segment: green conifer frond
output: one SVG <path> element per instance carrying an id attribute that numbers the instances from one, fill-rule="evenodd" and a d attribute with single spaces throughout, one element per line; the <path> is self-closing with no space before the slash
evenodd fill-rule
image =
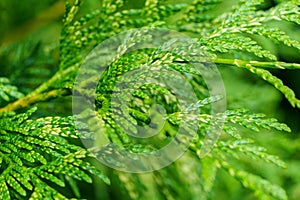
<path id="1" fill-rule="evenodd" d="M 11 199 L 18 198 L 20 195 L 26 197 L 36 198 L 41 195 L 48 198 L 50 193 L 58 197 L 56 198 L 65 196 L 51 187 L 50 181 L 61 187 L 65 187 L 66 178 L 61 175 L 88 182 L 92 181 L 90 174 L 93 174 L 99 177 L 105 182 L 109 184 L 109 179 L 101 172 L 87 162 L 82 159 L 91 157 L 91 153 L 81 147 L 69 143 L 67 139 L 72 138 L 78 139 L 78 137 L 71 118 L 55 117 L 50 117 L 34 119 L 29 119 L 30 115 L 37 109 L 32 109 L 22 114 L 12 114 L 8 117 L 0 117 L 1 134 L 0 135 L 1 145 L 0 149 L 1 167 L 0 181 L 2 185 L 0 194 L 2 199 Z"/>
<path id="2" fill-rule="evenodd" d="M 223 169 L 224 169 L 232 176 L 234 177 L 241 182 L 244 187 L 254 191 L 254 195 L 259 199 L 277 199 L 284 200 L 288 199 L 286 192 L 280 187 L 271 183 L 268 181 L 260 177 L 247 172 L 236 169 L 230 166 L 227 162 L 222 161 L 218 163 Z"/>
<path id="3" fill-rule="evenodd" d="M 17 101 L 0 108 L 0 199 L 66 199 L 70 197 L 59 188 L 71 187 L 76 197 L 80 199 L 80 192 L 76 181 L 91 183 L 94 174 L 107 184 L 111 182 L 106 174 L 90 164 L 89 159 L 101 157 L 104 152 L 96 152 L 92 149 L 84 149 L 78 138 L 94 139 L 93 132 L 102 131 L 110 142 L 126 151 L 152 156 L 156 149 L 176 136 L 178 128 L 184 124 L 185 136 L 176 140 L 178 146 L 186 143 L 186 137 L 195 136 L 184 157 L 167 168 L 155 172 L 146 177 L 118 172 L 114 172 L 117 183 L 114 187 L 124 192 L 124 199 L 149 199 L 147 189 L 156 187 L 158 191 L 152 199 L 208 199 L 218 177 L 218 170 L 223 169 L 249 189 L 260 199 L 287 199 L 287 194 L 282 188 L 252 173 L 237 168 L 230 161 L 234 159 L 243 163 L 243 159 L 261 160 L 283 168 L 287 165 L 276 156 L 268 153 L 267 149 L 257 145 L 255 141 L 247 138 L 245 133 L 257 134 L 263 129 L 269 130 L 291 132 L 288 126 L 272 118 L 268 118 L 263 114 L 251 113 L 246 109 L 227 110 L 214 116 L 211 113 L 213 104 L 222 100 L 223 96 L 209 96 L 209 89 L 197 70 L 191 63 L 198 63 L 205 66 L 203 59 L 193 55 L 202 55 L 200 51 L 205 51 L 207 56 L 219 67 L 231 66 L 241 68 L 254 74 L 273 85 L 294 106 L 300 108 L 300 103 L 292 89 L 284 85 L 282 81 L 271 73 L 269 69 L 300 69 L 300 64 L 283 62 L 277 54 L 267 49 L 256 36 L 262 37 L 274 43 L 300 50 L 300 42 L 285 32 L 280 27 L 270 25 L 272 21 L 300 24 L 299 1 L 285 1 L 269 9 L 263 9 L 266 2 L 262 0 L 240 0 L 230 10 L 214 11 L 221 8 L 225 1 L 219 0 L 169 1 L 147 0 L 135 5 L 128 5 L 128 1 L 118 0 L 103 0 L 99 2 L 99 7 L 87 14 L 80 13 L 81 1 L 75 0 L 73 4 L 66 3 L 66 12 L 64 17 L 59 47 L 60 60 L 58 66 L 59 70 L 48 80 L 24 97 L 6 78 L 0 78 L 0 98 L 7 102 L 16 97 Z M 71 95 L 77 73 L 89 52 L 104 40 L 129 29 L 142 27 L 172 29 L 194 38 L 194 42 L 172 43 L 162 44 L 161 49 L 148 49 L 125 52 L 135 45 L 135 40 L 147 42 L 148 35 L 137 31 L 116 49 L 116 58 L 109 66 L 95 89 L 85 90 L 98 76 L 97 71 L 92 66 L 84 72 L 88 78 L 80 83 L 83 89 L 73 91 L 95 99 L 95 110 L 86 110 L 76 118 L 88 121 L 76 127 L 72 116 L 66 117 L 57 116 L 32 119 L 34 108 L 18 115 L 14 111 L 28 107 L 42 101 L 47 102 L 51 99 Z M 150 84 L 135 87 L 134 82 L 142 81 L 146 78 L 144 74 L 135 79 L 121 79 L 125 74 L 144 65 L 158 67 L 147 77 L 175 79 L 177 74 L 170 73 L 166 76 L 163 72 L 173 70 L 179 73 L 193 88 L 198 101 L 179 110 L 177 96 L 160 85 Z M 138 135 L 138 126 L 147 126 L 151 121 L 151 114 L 158 114 L 149 112 L 153 104 L 165 105 L 166 111 L 162 118 L 167 121 L 158 135 L 159 143 L 155 138 L 148 144 L 140 143 L 126 131 Z M 201 158 L 201 149 L 204 145 L 207 134 L 215 118 L 221 120 L 220 137 L 207 157 Z M 112 102 L 113 95 L 121 92 L 132 93 L 130 99 L 122 93 L 118 97 L 128 104 L 128 114 L 120 102 Z M 132 87 L 117 87 L 120 80 Z M 167 52 L 173 45 L 177 45 L 178 49 L 173 52 Z M 196 119 L 197 131 L 189 128 Z M 117 159 L 109 162 L 123 166 Z M 189 111 L 197 111 L 196 115 L 189 115 Z M 188 47 L 189 51 L 183 51 L 181 47 Z"/>
<path id="4" fill-rule="evenodd" d="M 10 101 L 10 99 L 11 97 L 16 98 L 20 98 L 24 96 L 25 95 L 20 92 L 19 92 L 17 87 L 15 86 L 10 85 L 9 79 L 8 79 L 4 77 L 0 77 L 0 98 L 6 101 Z"/>
<path id="5" fill-rule="evenodd" d="M 208 40 L 203 41 L 204 45 L 206 43 L 208 44 L 206 48 L 206 50 L 211 51 L 223 53 L 233 53 L 237 51 L 241 51 L 250 53 L 260 58 L 266 58 L 270 60 L 277 60 L 276 56 L 267 50 L 263 49 L 257 42 L 248 37 L 234 33 L 235 34 L 226 34 L 211 38 L 206 39 Z M 222 46 L 219 46 L 221 42 Z"/>

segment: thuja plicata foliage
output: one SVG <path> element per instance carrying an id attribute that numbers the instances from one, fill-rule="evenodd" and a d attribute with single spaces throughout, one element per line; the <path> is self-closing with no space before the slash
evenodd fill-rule
<path id="1" fill-rule="evenodd" d="M 272 52 L 264 48 L 255 38 L 262 37 L 276 43 L 300 50 L 300 42 L 292 38 L 283 30 L 269 22 L 283 21 L 300 25 L 300 3 L 296 0 L 282 1 L 275 6 L 266 9 L 264 0 L 240 0 L 228 10 L 219 9 L 227 0 L 197 0 L 185 1 L 147 0 L 139 2 L 139 6 L 132 6 L 129 1 L 117 0 L 99 0 L 99 7 L 85 15 L 79 15 L 82 1 L 66 2 L 59 46 L 59 68 L 55 74 L 35 89 L 25 94 L 21 93 L 13 83 L 5 77 L 0 77 L 0 99 L 3 106 L 0 110 L 0 199 L 58 199 L 81 198 L 80 184 L 84 182 L 103 181 L 98 190 L 104 190 L 111 187 L 112 179 L 116 182 L 111 190 L 121 193 L 124 199 L 150 199 L 149 190 L 157 189 L 156 199 L 207 199 L 213 192 L 217 172 L 223 170 L 252 192 L 259 199 L 277 199 L 284 200 L 288 198 L 284 189 L 258 175 L 243 169 L 234 163 L 245 158 L 254 162 L 261 160 L 285 168 L 285 163 L 276 156 L 269 154 L 266 148 L 260 146 L 252 139 L 248 138 L 246 133 L 257 134 L 263 129 L 290 132 L 290 128 L 274 119 L 259 113 L 252 113 L 246 108 L 227 110 L 221 114 L 225 117 L 219 140 L 214 143 L 212 149 L 205 157 L 201 157 L 200 150 L 207 130 L 211 124 L 212 118 L 209 105 L 225 97 L 209 97 L 209 91 L 205 83 L 188 62 L 178 61 L 178 57 L 156 49 L 145 49 L 124 54 L 108 66 L 108 72 L 100 80 L 95 92 L 95 111 L 110 141 L 128 151 L 151 154 L 153 148 L 157 148 L 162 143 L 138 143 L 118 126 L 116 119 L 133 132 L 135 124 L 146 125 L 149 121 L 149 109 L 154 101 L 166 107 L 166 124 L 159 134 L 158 141 L 170 141 L 180 126 L 181 118 L 185 113 L 176 106 L 176 96 L 158 85 L 146 85 L 134 91 L 130 104 L 130 114 L 134 120 L 129 120 L 121 115 L 113 115 L 110 103 L 112 89 L 125 73 L 138 67 L 142 64 L 159 62 L 162 68 L 170 68 L 183 74 L 193 87 L 199 101 L 194 107 L 200 108 L 197 118 L 198 129 L 184 156 L 169 167 L 156 171 L 147 176 L 147 181 L 140 175 L 115 171 L 95 165 L 95 155 L 92 149 L 84 148 L 79 139 L 90 135 L 87 128 L 86 135 L 76 129 L 73 116 L 54 116 L 32 117 L 38 110 L 37 103 L 72 95 L 73 86 L 77 72 L 88 53 L 101 42 L 123 31 L 135 28 L 162 28 L 181 32 L 193 38 L 209 56 L 219 69 L 232 66 L 252 73 L 272 85 L 283 94 L 293 107 L 300 108 L 300 102 L 296 97 L 294 92 L 277 77 L 273 75 L 271 70 L 300 69 L 300 64 L 280 61 Z M 130 39 L 126 45 L 130 48 Z M 187 56 L 194 52 L 185 52 Z"/>

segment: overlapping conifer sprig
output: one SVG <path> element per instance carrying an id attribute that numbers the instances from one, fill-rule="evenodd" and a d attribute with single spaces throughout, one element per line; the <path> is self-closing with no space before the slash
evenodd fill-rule
<path id="1" fill-rule="evenodd" d="M 285 21 L 299 24 L 299 3 L 295 1 L 286 1 L 266 11 L 260 9 L 264 2 L 263 0 L 240 1 L 240 5 L 225 13 L 214 13 L 212 9 L 220 4 L 221 0 L 196 0 L 191 3 L 166 1 L 146 0 L 143 8 L 126 9 L 125 2 L 121 0 L 117 1 L 103 0 L 101 8 L 78 19 L 76 15 L 80 7 L 80 2 L 75 0 L 74 6 L 67 4 L 60 46 L 60 69 L 52 78 L 26 97 L 41 96 L 46 98 L 27 98 L 28 105 L 33 104 L 39 100 L 47 101 L 50 97 L 57 97 L 64 94 L 52 89 L 68 88 L 72 89 L 76 73 L 86 56 L 94 47 L 107 38 L 130 28 L 151 27 L 170 28 L 184 32 L 196 38 L 218 66 L 231 65 L 244 68 L 261 77 L 272 84 L 285 95 L 292 105 L 300 106 L 299 100 L 295 96 L 294 92 L 268 71 L 269 68 L 292 69 L 300 69 L 300 64 L 280 62 L 270 51 L 266 50 L 256 41 L 252 39 L 251 35 L 258 35 L 293 48 L 300 49 L 299 41 L 294 40 L 279 28 L 267 26 L 270 20 Z M 0 123 L 1 129 L 0 140 L 6 143 L 0 147 L 1 168 L 0 181 L 0 195 L 1 199 L 30 197 L 35 198 L 63 198 L 62 194 L 48 183 L 52 182 L 61 187 L 66 185 L 66 177 L 91 182 L 90 173 L 97 175 L 109 184 L 107 177 L 81 159 L 91 156 L 88 151 L 67 141 L 71 138 L 78 138 L 71 118 L 51 117 L 34 120 L 28 120 L 30 112 L 18 115 L 10 112 L 1 113 Z M 254 190 L 256 195 L 261 199 L 269 197 L 280 199 L 287 199 L 286 194 L 282 189 L 257 176 L 233 167 L 230 163 L 231 158 L 241 158 L 243 154 L 252 159 L 260 159 L 284 167 L 284 163 L 276 157 L 268 154 L 265 149 L 254 145 L 252 141 L 244 138 L 233 124 L 238 124 L 256 132 L 261 128 L 272 128 L 282 131 L 290 131 L 288 127 L 272 119 L 267 119 L 259 114 L 250 114 L 243 110 L 225 111 L 226 119 L 223 131 L 233 138 L 215 143 L 215 149 L 205 158 L 197 161 L 193 166 L 198 167 L 201 163 L 203 171 L 185 172 L 187 166 L 179 162 L 177 167 L 156 173 L 154 180 L 160 189 L 161 197 L 167 199 L 174 199 L 188 191 L 194 194 L 208 195 L 212 188 L 218 167 L 224 169 L 243 184 L 247 188 Z M 135 122 L 129 121 L 123 117 L 113 116 L 110 109 L 110 97 L 109 92 L 118 80 L 116 76 L 120 76 L 135 67 L 134 63 L 137 59 L 144 62 L 143 58 L 149 58 L 148 54 L 139 52 L 137 55 L 133 54 L 125 56 L 110 66 L 110 75 L 104 78 L 108 79 L 102 88 L 100 82 L 95 99 L 100 106 L 97 112 L 99 118 L 106 127 L 108 137 L 113 143 L 126 147 L 129 151 L 140 152 L 147 150 L 146 145 L 132 145 L 128 137 L 118 126 L 114 120 L 122 121 L 129 129 Z M 141 184 L 142 179 L 116 173 L 121 181 L 121 187 L 128 191 L 129 196 L 133 199 L 140 199 L 146 193 L 139 189 L 135 190 L 134 184 Z M 190 150 L 197 155 L 203 144 L 202 138 L 205 134 L 212 116 L 206 113 L 199 113 L 199 138 L 190 146 Z M 166 57 L 158 53 L 153 53 L 151 58 L 168 58 L 159 63 L 183 73 L 194 73 L 187 64 L 180 62 L 172 56 Z M 145 124 L 149 119 L 146 112 L 149 107 L 141 101 L 144 106 L 140 111 L 138 103 L 131 107 L 130 114 L 138 121 Z M 173 136 L 184 112 L 173 112 L 166 117 L 171 127 L 164 132 L 164 136 L 168 139 L 167 130 Z M 146 100 L 152 98 L 155 91 L 159 91 L 158 95 L 166 95 L 166 92 L 155 86 L 138 91 L 134 94 L 136 99 Z M 199 95 L 208 94 L 202 81 L 188 78 L 194 86 L 200 88 Z M 181 186 L 187 183 L 202 185 L 201 192 L 194 187 L 184 187 L 184 192 Z M 169 173 L 177 175 L 179 170 L 187 175 L 174 179 L 165 176 Z M 7 112 L 21 107 L 12 105 L 2 110 Z M 200 100 L 194 107 L 198 108 L 206 104 Z M 195 155 L 191 155 L 191 159 L 195 162 Z M 44 95 L 52 92 L 55 94 L 50 96 Z M 94 125 L 92 120 L 88 125 Z M 126 183 L 129 179 L 133 183 Z M 8 98 L 2 94 L 2 98 Z"/>
<path id="2" fill-rule="evenodd" d="M 204 188 L 212 188 L 208 186 L 214 183 L 217 170 L 222 169 L 229 173 L 231 176 L 240 181 L 243 186 L 253 191 L 255 196 L 260 199 L 269 198 L 280 199 L 284 200 L 287 199 L 287 194 L 282 188 L 261 177 L 236 167 L 232 164 L 229 164 L 234 160 L 245 160 L 247 163 L 250 159 L 255 161 L 260 160 L 275 165 L 279 167 L 286 168 L 286 164 L 277 156 L 272 155 L 267 152 L 266 148 L 256 145 L 254 140 L 247 138 L 240 133 L 244 131 L 233 124 L 242 126 L 253 131 L 258 132 L 262 129 L 266 129 L 268 130 L 272 128 L 276 130 L 290 132 L 291 130 L 284 124 L 280 123 L 275 119 L 269 118 L 265 118 L 265 115 L 261 114 L 252 114 L 248 111 L 244 109 L 239 109 L 235 110 L 226 110 L 226 116 L 223 128 L 224 134 L 220 134 L 220 140 L 216 142 L 210 154 L 201 160 L 201 165 L 205 167 L 202 172 L 202 176 L 212 179 L 208 183 L 204 181 Z M 198 155 L 200 157 L 202 157 L 201 146 L 203 146 L 203 141 L 197 139 L 190 147 L 191 151 Z M 203 114 L 199 130 L 206 131 L 207 128 L 205 123 L 209 123 L 211 116 Z M 205 166 L 209 164 L 210 169 L 216 169 L 212 171 L 206 171 Z M 229 139 L 226 135 L 230 136 Z M 209 195 L 209 191 L 206 191 Z"/>
<path id="3" fill-rule="evenodd" d="M 84 159 L 92 156 L 89 151 L 68 141 L 70 138 L 79 139 L 74 127 L 72 118 L 68 117 L 49 117 L 34 119 L 36 120 L 29 119 L 30 115 L 37 109 L 32 109 L 23 114 L 7 113 L 0 117 L 0 125 L 1 129 L 0 136 L 1 145 L 0 150 L 1 169 L 0 180 L 0 199 L 20 199 L 24 198 L 35 199 L 51 198 L 56 199 L 67 199 L 67 194 L 53 186 L 53 182 L 56 186 L 63 187 L 69 184 L 70 179 L 81 181 L 92 182 L 91 174 L 95 175 L 99 177 L 108 184 L 110 183 L 109 179 L 101 172 Z"/>
<path id="4" fill-rule="evenodd" d="M 4 77 L 0 77 L 0 100 L 2 99 L 6 101 L 10 101 L 12 97 L 13 98 L 20 98 L 24 96 L 25 95 L 20 92 L 19 92 L 17 87 L 15 86 L 10 85 L 9 79 L 8 79 Z"/>
<path id="5" fill-rule="evenodd" d="M 287 63 L 277 61 L 277 56 L 265 49 L 256 41 L 250 35 L 256 35 L 268 38 L 273 42 L 300 49 L 300 45 L 299 41 L 292 39 L 288 34 L 276 27 L 267 24 L 271 21 L 288 21 L 294 23 L 299 24 L 299 3 L 296 1 L 286 1 L 268 10 L 260 10 L 260 7 L 264 5 L 264 1 L 254 0 L 252 1 L 241 1 L 233 10 L 218 16 L 205 18 L 207 16 L 215 16 L 210 14 L 211 9 L 221 3 L 221 1 L 195 1 L 191 4 L 182 2 L 173 4 L 169 2 L 146 1 L 143 8 L 123 9 L 124 2 L 120 1 L 113 3 L 104 1 L 101 10 L 95 11 L 82 17 L 78 20 L 72 21 L 76 13 L 79 2 L 75 3 L 74 9 L 68 9 L 65 19 L 65 27 L 62 35 L 61 44 L 61 61 L 60 65 L 62 69 L 81 63 L 85 55 L 96 45 L 107 38 L 124 30 L 150 26 L 164 28 L 171 28 L 180 31 L 185 31 L 188 35 L 190 30 L 199 40 L 199 42 L 207 52 L 212 52 L 211 56 L 217 64 L 227 64 L 245 68 L 256 74 L 272 84 L 287 97 L 293 106 L 300 106 L 299 101 L 291 90 L 270 73 L 265 70 L 261 70 L 256 68 L 263 68 L 296 69 L 300 68 L 299 64 Z M 234 54 L 241 56 L 245 60 L 235 60 Z M 195 16 L 205 16 L 201 21 Z M 221 59 L 225 53 L 228 60 Z M 265 60 L 270 60 L 270 62 L 258 63 Z M 228 59 L 228 54 L 233 56 Z M 198 30 L 195 26 L 199 26 Z"/>
<path id="6" fill-rule="evenodd" d="M 277 57 L 270 52 L 264 49 L 255 41 L 251 37 L 252 35 L 256 35 L 264 37 L 274 42 L 298 49 L 300 52 L 300 42 L 292 38 L 285 32 L 278 27 L 269 25 L 268 22 L 273 21 L 288 21 L 299 25 L 299 14 L 300 10 L 298 1 L 289 1 L 283 2 L 275 7 L 265 11 L 259 10 L 259 7 L 263 5 L 265 1 L 254 0 L 242 2 L 231 12 L 227 13 L 222 25 L 220 26 L 205 40 L 208 45 L 207 50 L 211 50 L 222 53 L 239 52 L 251 53 L 259 58 L 254 58 L 250 56 L 243 59 L 237 59 L 233 56 L 229 59 L 222 59 L 222 55 L 215 59 L 215 63 L 233 65 L 244 68 L 255 74 L 270 83 L 286 97 L 293 107 L 300 107 L 300 101 L 296 98 L 295 93 L 278 78 L 270 73 L 267 69 L 260 69 L 263 68 L 286 69 L 300 69 L 300 64 L 286 63 L 277 61 Z M 271 61 L 268 62 L 259 62 L 266 59 Z M 211 39 L 212 43 L 209 42 Z"/>

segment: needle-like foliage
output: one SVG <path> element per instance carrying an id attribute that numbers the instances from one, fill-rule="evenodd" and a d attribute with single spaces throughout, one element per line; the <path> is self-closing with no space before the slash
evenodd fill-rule
<path id="1" fill-rule="evenodd" d="M 227 0 L 184 0 L 172 1 L 144 0 L 141 5 L 130 5 L 135 1 L 113 0 L 101 0 L 99 8 L 85 15 L 80 12 L 82 1 L 76 0 L 72 3 L 66 3 L 66 10 L 63 20 L 59 49 L 60 56 L 58 70 L 55 74 L 36 89 L 25 96 L 5 78 L 0 78 L 0 102 L 18 99 L 0 109 L 0 199 L 62 199 L 74 196 L 80 198 L 77 184 L 80 180 L 91 183 L 94 174 L 109 185 L 111 179 L 118 182 L 114 189 L 119 189 L 123 199 L 208 199 L 212 192 L 219 170 L 225 171 L 245 187 L 253 191 L 255 196 L 260 199 L 287 199 L 287 194 L 281 187 L 234 164 L 238 161 L 249 160 L 255 161 L 260 160 L 285 168 L 285 163 L 276 156 L 269 154 L 266 148 L 260 146 L 246 133 L 259 134 L 262 129 L 290 132 L 290 128 L 274 119 L 261 114 L 252 113 L 245 109 L 228 110 L 212 115 L 212 104 L 221 101 L 224 96 L 209 96 L 209 89 L 205 82 L 191 63 L 206 64 L 193 55 L 205 51 L 210 60 L 219 67 L 233 66 L 251 72 L 271 84 L 286 97 L 292 106 L 300 108 L 300 102 L 293 91 L 274 75 L 270 69 L 300 69 L 300 64 L 281 62 L 274 52 L 264 48 L 257 39 L 261 37 L 276 43 L 300 50 L 300 42 L 290 36 L 272 23 L 285 21 L 300 26 L 300 3 L 296 0 L 287 0 L 267 10 L 265 0 L 240 0 L 228 10 L 219 10 Z M 186 144 L 186 137 L 193 136 L 192 141 L 183 157 L 168 167 L 154 172 L 146 176 L 115 171 L 107 175 L 89 162 L 96 156 L 102 156 L 101 151 L 96 153 L 94 149 L 85 149 L 79 139 L 93 139 L 91 132 L 101 129 L 109 140 L 123 150 L 136 153 L 151 155 L 158 149 L 173 139 L 182 125 L 186 135 L 176 141 L 178 145 Z M 147 48 L 142 50 L 126 51 L 134 45 L 137 40 L 147 42 L 147 33 L 140 38 L 139 32 L 131 36 L 116 51 L 117 58 L 107 68 L 96 87 L 91 90 L 76 90 L 74 83 L 78 72 L 86 57 L 99 43 L 123 31 L 145 27 L 151 29 L 160 28 L 174 30 L 185 34 L 194 39 L 195 43 L 177 43 L 179 50 L 171 53 L 160 49 Z M 143 81 L 148 77 L 140 75 L 133 83 L 131 79 L 121 79 L 128 72 L 135 70 L 144 65 L 149 65 L 156 69 L 148 75 L 152 78 L 176 79 L 176 74 L 169 73 L 166 77 L 167 70 L 178 71 L 193 88 L 198 99 L 197 103 L 181 108 L 177 105 L 179 102 L 176 95 L 159 84 L 150 84 L 134 87 L 134 83 Z M 73 117 L 52 116 L 39 118 L 31 117 L 35 110 L 29 107 L 39 102 L 47 102 L 51 99 L 70 95 L 71 91 L 95 99 L 94 111 L 85 111 L 82 115 Z M 165 122 L 157 137 L 147 143 L 127 134 L 129 132 L 137 135 L 140 130 L 136 127 L 151 124 L 152 118 L 148 112 L 154 104 L 162 104 L 166 112 L 160 113 Z M 204 145 L 207 132 L 216 119 L 224 123 L 219 131 L 219 140 L 213 144 L 211 151 L 203 158 L 201 149 Z M 94 81 L 95 69 L 91 68 L 84 72 L 88 79 L 79 84 L 83 88 Z M 128 111 L 122 107 L 122 102 L 113 102 L 113 95 L 119 93 L 120 99 L 126 100 Z M 74 121 L 79 118 L 88 122 L 81 127 L 76 127 Z M 180 45 L 188 47 L 190 51 L 180 52 Z M 156 188 L 158 192 L 149 197 L 149 190 Z M 71 187 L 74 195 L 63 191 L 67 187 Z M 110 160 L 109 162 L 122 167 L 118 160 Z M 197 110 L 196 115 L 188 116 L 190 110 Z M 197 127 L 196 132 L 190 123 L 193 119 Z M 117 86 L 121 80 L 129 87 Z M 96 113 L 97 120 L 91 118 L 91 113 Z M 166 49 L 173 44 L 162 44 Z M 126 93 L 132 93 L 131 98 L 127 99 Z M 181 58 L 188 57 L 188 61 Z"/>

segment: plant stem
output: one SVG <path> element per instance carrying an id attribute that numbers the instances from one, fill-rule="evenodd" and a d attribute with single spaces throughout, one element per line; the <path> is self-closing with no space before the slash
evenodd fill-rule
<path id="1" fill-rule="evenodd" d="M 16 101 L 9 104 L 2 108 L 0 108 L 0 112 L 14 111 L 34 104 L 38 102 L 45 101 L 54 98 L 62 96 L 64 96 L 70 93 L 69 89 L 59 89 L 53 90 L 46 92 L 50 87 L 52 84 L 64 77 L 68 74 L 73 71 L 75 71 L 78 69 L 78 65 L 77 65 L 70 67 L 62 71 L 59 71 L 47 81 L 45 82 L 33 91 L 24 97 L 17 100 Z"/>
<path id="2" fill-rule="evenodd" d="M 289 63 L 277 61 L 273 62 L 267 62 L 253 61 L 249 61 L 234 59 L 230 59 L 216 58 L 212 60 L 214 61 L 213 62 L 217 64 L 224 64 L 240 66 L 244 66 L 248 64 L 252 65 L 253 66 L 261 68 L 280 69 L 300 69 L 300 64 L 294 63 Z"/>
<path id="3" fill-rule="evenodd" d="M 17 100 L 17 101 L 13 102 L 2 108 L 0 108 L 0 112 L 12 111 L 32 105 L 35 103 L 48 100 L 49 99 L 69 94 L 69 89 L 59 89 L 46 92 L 53 83 L 70 73 L 77 70 L 79 66 L 75 65 L 68 68 L 62 71 L 58 71 L 55 75 L 32 92 L 26 96 Z M 261 68 L 286 69 L 300 69 L 300 64 L 294 63 L 287 63 L 278 61 L 272 62 L 247 61 L 243 60 L 233 59 L 214 58 L 213 62 L 217 64 L 221 64 L 241 66 L 241 67 L 249 64 L 256 67 Z"/>
<path id="4" fill-rule="evenodd" d="M 21 98 L 14 102 L 2 108 L 0 108 L 0 114 L 1 112 L 14 111 L 23 108 L 25 108 L 38 102 L 44 101 L 61 96 L 65 96 L 65 95 L 69 94 L 69 90 L 65 89 L 59 89 L 57 90 L 53 90 L 46 93 L 38 94 L 33 96 L 31 95 Z"/>
<path id="5" fill-rule="evenodd" d="M 75 71 L 78 69 L 78 65 L 76 65 L 71 67 L 64 69 L 66 70 L 60 71 L 59 71 L 55 74 L 47 81 L 45 82 L 33 91 L 26 96 L 35 96 L 42 93 L 48 89 L 52 84 L 61 79 L 70 73 L 70 72 Z"/>

